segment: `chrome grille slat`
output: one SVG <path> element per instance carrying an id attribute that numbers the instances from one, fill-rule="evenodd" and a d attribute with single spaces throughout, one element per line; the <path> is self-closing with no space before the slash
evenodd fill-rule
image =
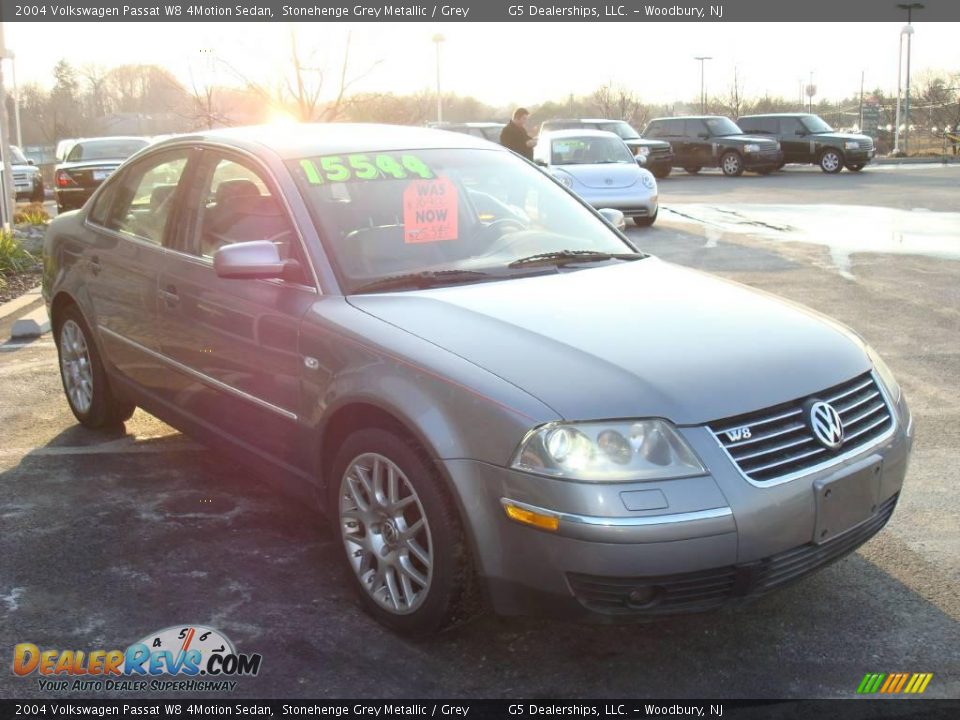
<path id="1" fill-rule="evenodd" d="M 736 417 L 729 417 L 708 423 L 708 427 L 729 457 L 749 480 L 756 484 L 775 484 L 830 465 L 858 452 L 880 439 L 893 428 L 894 421 L 889 402 L 871 373 L 866 373 L 848 381 L 808 396 Z M 828 402 L 839 414 L 843 424 L 844 433 L 842 446 L 835 450 L 829 450 L 816 438 L 808 425 L 807 410 L 814 401 Z M 728 437 L 726 432 L 732 432 L 735 439 Z M 750 437 L 740 438 L 749 431 Z"/>
<path id="2" fill-rule="evenodd" d="M 813 438 L 805 437 L 796 441 L 776 446 L 746 455 L 738 456 L 733 456 L 737 462 L 742 462 L 773 453 L 780 452 L 796 446 L 813 442 Z"/>
<path id="3" fill-rule="evenodd" d="M 841 399 L 866 388 L 873 384 L 872 378 L 869 378 L 867 381 L 853 388 L 839 394 L 828 396 L 825 400 L 831 404 L 834 404 Z"/>
<path id="4" fill-rule="evenodd" d="M 745 426 L 749 426 L 752 427 L 758 425 L 767 424 L 799 414 L 803 411 L 797 409 L 774 417 L 752 422 L 746 422 L 731 424 L 728 426 L 718 430 L 714 430 L 715 434 L 723 433 L 733 429 Z"/>

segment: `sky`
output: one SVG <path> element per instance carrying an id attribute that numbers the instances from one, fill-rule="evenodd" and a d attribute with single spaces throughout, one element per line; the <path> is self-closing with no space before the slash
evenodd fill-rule
<path id="1" fill-rule="evenodd" d="M 92 64 L 108 67 L 132 62 L 163 65 L 189 87 L 191 83 L 239 84 L 237 74 L 272 86 L 288 64 L 290 31 L 296 31 L 302 57 L 330 72 L 326 88 L 333 90 L 349 32 L 351 39 L 350 75 L 366 75 L 350 89 L 354 91 L 391 91 L 402 94 L 436 87 L 436 47 L 431 38 L 439 32 L 446 39 L 441 45 L 441 91 L 473 96 L 495 106 L 529 105 L 590 93 L 605 82 L 628 88 L 649 103 L 699 98 L 700 66 L 693 56 L 711 56 L 704 69 L 708 95 L 724 95 L 731 86 L 735 67 L 747 98 L 768 94 L 793 99 L 812 74 L 819 98 L 838 99 L 858 94 L 863 71 L 867 90 L 880 87 L 892 95 L 896 89 L 900 24 L 892 23 L 724 23 L 104 23 L 6 23 L 6 45 L 15 52 L 17 81 L 52 85 L 51 70 L 61 56 L 77 67 Z M 930 23 L 914 22 L 912 77 L 926 70 L 960 71 L 960 23 Z"/>

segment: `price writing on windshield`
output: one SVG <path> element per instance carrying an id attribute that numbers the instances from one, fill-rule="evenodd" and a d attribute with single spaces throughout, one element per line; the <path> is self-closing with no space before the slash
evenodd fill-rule
<path id="1" fill-rule="evenodd" d="M 335 155 L 301 160 L 300 165 L 309 183 L 315 185 L 330 183 L 416 178 L 421 179 L 432 179 L 434 175 L 430 168 L 417 156 L 406 154 L 396 156 L 385 154 L 368 155 L 364 154 L 352 154 L 348 155 Z"/>

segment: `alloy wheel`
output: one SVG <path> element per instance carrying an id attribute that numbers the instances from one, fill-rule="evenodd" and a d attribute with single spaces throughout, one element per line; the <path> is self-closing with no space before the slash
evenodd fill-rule
<path id="1" fill-rule="evenodd" d="M 826 151 L 821 158 L 821 168 L 828 173 L 834 173 L 839 171 L 841 167 L 841 160 L 838 154 L 833 151 Z"/>
<path id="2" fill-rule="evenodd" d="M 433 577 L 434 551 L 430 527 L 418 494 L 401 469 L 387 457 L 376 453 L 364 453 L 351 462 L 342 476 L 339 499 L 339 517 L 342 537 L 349 562 L 366 593 L 381 607 L 391 613 L 401 615 L 412 613 L 420 607 L 428 595 Z"/>
<path id="3" fill-rule="evenodd" d="M 61 328 L 59 348 L 61 369 L 65 388 L 70 401 L 75 410 L 84 415 L 90 411 L 93 399 L 93 372 L 89 350 L 83 330 L 74 320 L 68 318 Z"/>

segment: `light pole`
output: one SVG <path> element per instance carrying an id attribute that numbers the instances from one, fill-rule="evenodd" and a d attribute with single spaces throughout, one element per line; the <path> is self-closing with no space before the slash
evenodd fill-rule
<path id="1" fill-rule="evenodd" d="M 706 114 L 706 102 L 704 76 L 704 63 L 708 60 L 712 60 L 712 57 L 706 56 L 696 56 L 694 59 L 700 62 L 701 87 L 701 91 L 700 95 L 701 99 L 701 114 Z"/>
<path id="2" fill-rule="evenodd" d="M 17 145 L 22 148 L 22 140 L 20 116 L 19 96 L 16 77 L 16 71 L 15 52 L 7 48 L 4 58 L 11 60 L 12 78 L 14 98 L 15 120 L 15 126 Z"/>
<path id="3" fill-rule="evenodd" d="M 433 35 L 432 40 L 435 44 L 436 50 L 436 93 L 437 115 L 437 123 L 442 123 L 442 103 L 440 79 L 440 44 L 446 40 L 442 34 L 438 33 Z"/>
<path id="4" fill-rule="evenodd" d="M 911 57 L 911 41 L 914 30 L 912 26 L 912 11 L 924 9 L 924 5 L 917 2 L 911 3 L 898 3 L 897 7 L 907 11 L 907 27 L 906 25 L 901 34 L 906 33 L 907 37 L 907 57 L 906 80 L 906 91 L 904 117 L 905 132 L 904 137 L 904 152 L 906 155 L 908 151 L 910 120 L 910 79 Z"/>
<path id="5" fill-rule="evenodd" d="M 8 133 L 8 116 L 6 108 L 6 95 L 3 83 L 2 61 L 0 64 L 0 157 L 3 161 L 2 173 L 0 171 L 0 210 L 2 210 L 2 221 L 3 229 L 6 230 L 12 227 L 13 213 L 13 197 L 12 192 L 13 186 Z M 7 55 L 4 37 L 4 23 L 0 21 L 0 59 Z"/>

